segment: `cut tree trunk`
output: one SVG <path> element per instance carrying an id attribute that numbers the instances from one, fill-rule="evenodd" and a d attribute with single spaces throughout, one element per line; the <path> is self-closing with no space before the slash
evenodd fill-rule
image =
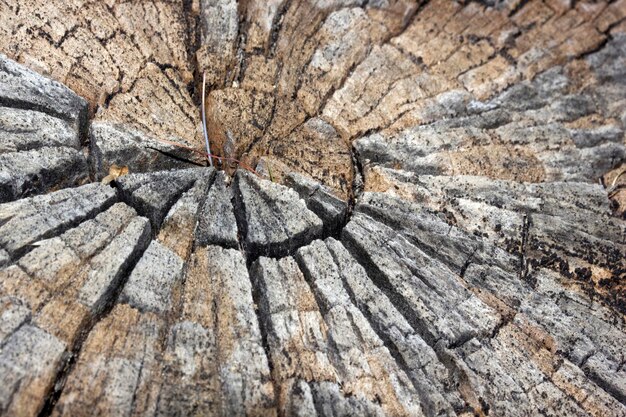
<path id="1" fill-rule="evenodd" d="M 172 1 L 0 0 L 0 401 L 0 416 L 176 415 L 233 416 L 626 416 L 626 1 L 531 1 L 195 0 Z M 228 159 L 207 167 L 201 119 L 203 77 L 206 81 L 206 125 L 213 153 Z"/>

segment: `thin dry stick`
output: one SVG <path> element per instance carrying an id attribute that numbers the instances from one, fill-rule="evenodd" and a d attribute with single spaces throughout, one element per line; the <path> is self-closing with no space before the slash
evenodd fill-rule
<path id="1" fill-rule="evenodd" d="M 622 175 L 626 174 L 626 168 L 625 168 L 617 175 L 616 176 L 612 182 L 611 187 L 609 188 L 613 188 L 618 180 Z"/>
<path id="2" fill-rule="evenodd" d="M 206 72 L 203 72 L 202 96 L 202 120 L 203 132 L 207 153 L 208 159 L 211 167 L 213 167 L 213 163 L 211 153 L 209 141 L 208 137 L 205 111 L 206 89 Z"/>
<path id="3" fill-rule="evenodd" d="M 225 161 L 232 162 L 252 173 L 259 177 L 261 176 L 253 168 L 241 161 L 234 158 L 224 157 L 218 156 L 213 154 L 209 154 L 198 150 L 191 147 L 187 146 L 171 141 L 165 139 L 155 138 L 154 139 L 160 142 L 181 148 L 185 149 L 208 158 L 212 158 L 216 159 L 220 161 Z"/>

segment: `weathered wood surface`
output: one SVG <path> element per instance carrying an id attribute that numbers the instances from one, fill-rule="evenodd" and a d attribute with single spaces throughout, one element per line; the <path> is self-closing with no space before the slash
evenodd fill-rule
<path id="1" fill-rule="evenodd" d="M 626 416 L 626 173 L 626 1 L 364 1 L 356 0 L 28 1 L 0 0 L 0 139 L 0 414 L 10 416 L 157 415 L 274 416 Z M 175 143 L 201 150 L 200 93 L 203 72 L 207 77 L 209 133 L 215 153 L 247 161 L 264 179 L 242 170 L 208 168 L 200 155 Z M 131 173 L 102 185 L 112 165 L 126 165 Z"/>

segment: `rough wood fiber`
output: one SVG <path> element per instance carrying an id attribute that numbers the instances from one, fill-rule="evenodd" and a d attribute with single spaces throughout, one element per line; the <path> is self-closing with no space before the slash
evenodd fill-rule
<path id="1" fill-rule="evenodd" d="M 37 416 L 136 415 L 281 416 L 626 416 L 626 220 L 626 137 L 626 1 L 361 1 L 357 0 L 27 1 L 0 1 L 0 69 L 0 415 Z M 207 169 L 201 155 L 161 140 L 185 143 L 199 149 L 199 79 L 207 76 L 209 132 L 216 153 L 245 160 L 259 172 Z M 115 163 L 131 171 L 106 185 L 98 183 Z"/>

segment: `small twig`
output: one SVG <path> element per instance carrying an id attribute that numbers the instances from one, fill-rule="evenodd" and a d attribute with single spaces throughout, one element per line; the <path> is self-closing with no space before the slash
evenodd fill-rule
<path id="1" fill-rule="evenodd" d="M 626 184 L 618 184 L 614 186 L 613 186 L 607 190 L 608 196 L 609 198 L 613 198 L 619 192 L 622 190 L 626 189 Z"/>
<path id="2" fill-rule="evenodd" d="M 191 147 L 187 146 L 171 141 L 165 139 L 155 138 L 154 139 L 160 142 L 181 148 L 188 150 L 197 154 L 201 155 L 206 158 L 213 158 L 222 161 L 232 162 L 254 174 L 259 177 L 262 177 L 255 170 L 248 165 L 241 161 L 233 158 L 225 157 L 218 156 L 213 154 L 209 154 L 198 150 Z"/>
<path id="3" fill-rule="evenodd" d="M 607 193 L 609 197 L 609 198 L 613 198 L 618 192 L 626 188 L 626 183 L 622 183 L 618 184 L 617 182 L 621 176 L 625 174 L 626 172 L 626 168 L 624 168 L 623 170 L 616 175 L 611 183 L 611 185 L 606 188 Z"/>
<path id="4" fill-rule="evenodd" d="M 613 188 L 615 185 L 617 181 L 622 175 L 626 173 L 626 168 L 625 168 L 617 175 L 616 176 L 613 180 L 610 188 Z"/>
<path id="5" fill-rule="evenodd" d="M 202 96 L 202 119 L 203 133 L 206 147 L 207 155 L 209 162 L 210 166 L 213 167 L 212 155 L 211 153 L 207 129 L 205 109 L 206 102 L 206 72 L 203 72 Z"/>
<path id="6" fill-rule="evenodd" d="M 260 177 L 260 175 L 252 168 L 243 162 L 233 158 L 217 156 L 211 153 L 206 120 L 206 72 L 203 72 L 202 93 L 202 107 L 201 111 L 202 115 L 202 121 L 203 133 L 206 149 L 206 153 L 200 151 L 196 149 L 171 141 L 154 137 L 157 141 L 188 150 L 195 153 L 202 155 L 207 158 L 211 167 L 213 167 L 213 159 L 216 159 L 221 162 L 225 161 L 232 162 Z"/>

